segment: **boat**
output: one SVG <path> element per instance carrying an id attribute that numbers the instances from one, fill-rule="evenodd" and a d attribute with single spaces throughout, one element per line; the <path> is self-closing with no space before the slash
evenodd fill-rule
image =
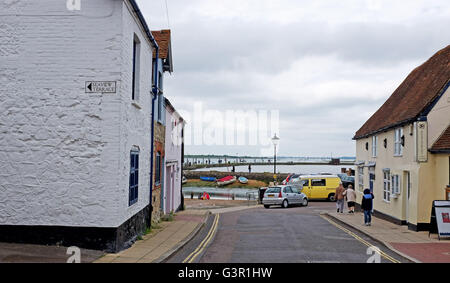
<path id="1" fill-rule="evenodd" d="M 217 184 L 218 186 L 222 186 L 234 183 L 236 181 L 236 177 L 234 176 L 228 176 L 226 177 L 225 177 L 221 179 L 217 180 Z"/>
<path id="2" fill-rule="evenodd" d="M 248 179 L 244 177 L 239 177 L 238 179 L 241 184 L 247 184 L 248 183 Z"/>
<path id="3" fill-rule="evenodd" d="M 182 184 L 186 184 L 187 182 L 187 180 L 185 176 L 183 176 L 182 179 Z"/>
<path id="4" fill-rule="evenodd" d="M 210 182 L 215 182 L 216 180 L 216 178 L 214 177 L 201 177 L 199 178 L 203 181 Z"/>

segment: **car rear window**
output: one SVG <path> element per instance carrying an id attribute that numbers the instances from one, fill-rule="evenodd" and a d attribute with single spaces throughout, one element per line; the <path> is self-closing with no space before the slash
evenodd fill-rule
<path id="1" fill-rule="evenodd" d="M 266 193 L 279 193 L 281 189 L 282 188 L 277 187 L 279 188 L 270 188 L 266 190 Z"/>

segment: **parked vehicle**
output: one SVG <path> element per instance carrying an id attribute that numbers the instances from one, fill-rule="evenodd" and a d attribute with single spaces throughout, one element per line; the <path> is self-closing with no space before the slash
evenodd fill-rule
<path id="1" fill-rule="evenodd" d="M 228 176 L 223 178 L 222 178 L 218 180 L 217 181 L 217 185 L 219 186 L 223 186 L 234 183 L 236 181 L 236 177 L 234 176 Z"/>
<path id="2" fill-rule="evenodd" d="M 214 177 L 201 177 L 199 178 L 203 181 L 210 182 L 215 182 L 216 180 L 216 178 Z"/>
<path id="3" fill-rule="evenodd" d="M 289 174 L 285 180 L 283 180 L 282 184 L 285 185 L 289 183 L 292 179 L 295 179 L 299 177 L 300 175 L 301 174 L 297 174 L 291 173 L 293 174 Z"/>
<path id="4" fill-rule="evenodd" d="M 288 185 L 284 185 L 282 186 L 270 187 L 265 191 L 264 196 L 262 202 L 265 208 L 269 208 L 273 205 L 281 205 L 284 209 L 291 205 L 295 205 L 308 206 L 308 199 L 306 195 L 302 191 L 301 187 L 294 186 Z"/>
<path id="5" fill-rule="evenodd" d="M 239 177 L 238 179 L 241 184 L 247 184 L 248 183 L 248 179 L 244 177 Z"/>
<path id="6" fill-rule="evenodd" d="M 345 188 L 348 188 L 348 184 L 349 185 L 351 184 L 354 188 L 355 186 L 355 177 L 353 176 L 349 176 L 346 174 L 338 174 L 338 176 L 341 180 Z"/>
<path id="7" fill-rule="evenodd" d="M 303 193 L 310 199 L 326 199 L 330 201 L 335 201 L 335 191 L 341 181 L 341 179 L 336 175 L 301 175 L 300 179 L 303 186 Z"/>

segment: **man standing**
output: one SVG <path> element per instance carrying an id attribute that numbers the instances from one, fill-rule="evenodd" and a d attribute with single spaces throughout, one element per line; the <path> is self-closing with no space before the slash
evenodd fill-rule
<path id="1" fill-rule="evenodd" d="M 337 212 L 343 213 L 344 207 L 344 194 L 345 188 L 344 190 L 343 184 L 344 183 L 340 182 L 339 186 L 336 190 L 335 197 L 337 202 L 336 204 L 337 208 Z"/>

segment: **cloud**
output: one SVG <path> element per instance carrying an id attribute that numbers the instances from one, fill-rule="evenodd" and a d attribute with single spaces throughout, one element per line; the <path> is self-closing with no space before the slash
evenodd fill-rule
<path id="1" fill-rule="evenodd" d="M 399 85 L 412 70 L 450 42 L 450 34 L 442 32 L 450 23 L 450 2 L 443 0 L 412 0 L 407 2 L 396 0 L 387 1 L 383 0 L 304 1 L 290 0 L 231 0 L 223 1 L 201 0 L 182 1 L 168 0 L 171 29 L 173 33 L 173 51 L 175 72 L 165 80 L 165 93 L 177 109 L 192 111 L 192 102 L 201 101 L 206 109 L 233 109 L 241 110 L 278 109 L 280 113 L 280 133 L 282 140 L 281 155 L 328 155 L 331 151 L 338 155 L 355 155 L 353 135 Z M 150 1 L 138 0 L 139 4 L 152 29 L 168 28 L 164 1 Z M 258 149 L 254 147 L 198 147 L 187 147 L 186 153 L 222 153 L 251 152 L 257 155 Z"/>

